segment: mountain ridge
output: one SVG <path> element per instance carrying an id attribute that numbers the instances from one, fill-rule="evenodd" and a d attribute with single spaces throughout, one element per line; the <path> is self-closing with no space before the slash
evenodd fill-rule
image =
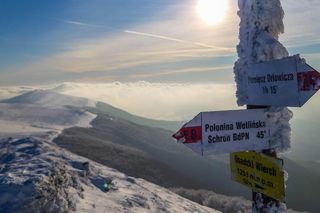
<path id="1" fill-rule="evenodd" d="M 45 103 L 45 109 L 53 109 L 57 108 L 67 110 L 74 109 L 75 114 L 82 112 L 96 114 L 96 117 L 92 120 L 90 128 L 74 127 L 74 125 L 62 127 L 63 132 L 54 140 L 57 144 L 75 153 L 82 151 L 84 153 L 77 153 L 109 166 L 115 166 L 115 168 L 132 176 L 140 177 L 167 187 L 175 187 L 184 182 L 182 186 L 195 189 L 210 189 L 228 195 L 240 195 L 250 197 L 250 190 L 232 181 L 230 177 L 229 165 L 223 161 L 216 161 L 221 157 L 205 158 L 198 156 L 181 144 L 176 144 L 171 136 L 173 132 L 163 127 L 166 123 L 160 123 L 157 121 L 151 126 L 148 119 L 141 118 L 140 122 L 131 114 L 107 104 L 96 103 L 96 107 L 79 105 L 77 106 L 68 105 L 68 101 L 60 102 L 66 97 L 70 97 L 64 95 L 56 101 L 51 102 L 53 96 L 52 94 L 60 96 L 60 94 L 48 92 L 36 92 L 33 93 L 39 98 L 38 102 L 32 103 L 32 101 L 19 101 L 24 98 L 17 97 L 8 103 L 0 102 L 0 109 L 6 105 L 15 106 L 27 106 L 35 109 Z M 304 209 L 300 206 L 295 207 L 289 195 L 289 206 L 295 208 Z M 143 172 L 145 167 L 150 172 L 149 177 L 147 172 Z M 313 180 L 309 182 L 316 186 L 318 184 Z M 59 117 L 59 116 L 50 115 L 50 111 L 48 111 L 48 116 Z M 113 159 L 118 165 L 111 164 Z M 24 108 L 16 108 L 22 112 Z M 157 177 L 157 174 L 161 174 L 157 179 L 152 176 Z M 44 94 L 49 94 L 50 99 Z M 72 101 L 71 103 L 79 103 L 76 101 Z M 306 167 L 298 167 L 303 170 Z M 289 187 L 293 189 L 290 182 Z M 297 168 L 294 164 L 292 168 Z M 149 165 L 144 162 L 150 162 Z M 317 208 L 316 205 L 311 208 Z M 313 176 L 312 172 L 309 176 Z"/>

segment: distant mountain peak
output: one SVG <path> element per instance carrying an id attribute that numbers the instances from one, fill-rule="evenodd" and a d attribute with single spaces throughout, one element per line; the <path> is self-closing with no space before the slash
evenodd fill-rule
<path id="1" fill-rule="evenodd" d="M 68 106 L 81 107 L 79 108 L 86 107 L 95 107 L 96 103 L 95 101 L 90 100 L 86 98 L 70 96 L 71 95 L 66 95 L 55 92 L 51 90 L 34 90 L 12 98 L 1 101 L 2 103 L 27 104 L 32 104 L 50 107 L 57 107 Z"/>
<path id="2" fill-rule="evenodd" d="M 47 90 L 34 90 L 0 102 L 0 138 L 10 135 L 25 135 L 38 133 L 45 134 L 45 132 L 52 131 L 58 134 L 64 129 L 75 126 L 90 127 L 91 121 L 97 116 L 86 111 L 83 107 L 95 106 L 95 102 L 85 98 L 80 98 L 61 94 Z"/>

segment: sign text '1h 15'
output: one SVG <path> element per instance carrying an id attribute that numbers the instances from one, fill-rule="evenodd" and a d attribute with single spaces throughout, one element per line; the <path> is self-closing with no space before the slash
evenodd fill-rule
<path id="1" fill-rule="evenodd" d="M 267 114 L 264 109 L 256 109 L 252 110 L 239 110 L 227 111 L 205 112 L 201 112 L 194 118 L 183 126 L 178 132 L 173 135 L 173 137 L 187 146 L 197 153 L 202 155 L 219 154 L 251 150 L 263 150 L 277 147 L 277 144 L 271 144 L 272 131 L 270 127 L 270 121 Z"/>
<path id="2" fill-rule="evenodd" d="M 266 155 L 254 152 L 241 152 L 230 154 L 230 163 L 232 175 L 232 178 L 236 181 L 254 190 L 254 191 L 262 193 L 276 200 L 283 201 L 285 197 L 285 193 L 284 178 L 282 169 L 283 165 L 283 161 L 282 159 L 266 156 Z"/>
<path id="3" fill-rule="evenodd" d="M 285 106 L 300 107 L 306 103 L 320 88 L 320 73 L 307 64 L 297 55 L 282 59 L 251 65 L 246 71 L 245 84 L 246 82 L 246 97 L 245 104 L 250 105 L 275 106 Z"/>

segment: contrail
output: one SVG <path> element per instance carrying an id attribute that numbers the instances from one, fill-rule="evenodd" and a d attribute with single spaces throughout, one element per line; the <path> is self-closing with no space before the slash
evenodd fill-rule
<path id="1" fill-rule="evenodd" d="M 59 21 L 64 23 L 74 25 L 87 27 L 100 28 L 114 29 L 116 30 L 115 28 L 101 25 L 96 25 L 82 22 L 69 20 L 66 20 L 53 18 L 53 20 Z"/>
<path id="2" fill-rule="evenodd" d="M 131 34 L 139 35 L 143 36 L 156 38 L 164 40 L 172 41 L 180 43 L 190 44 L 207 48 L 215 49 L 224 50 L 230 51 L 231 49 L 229 48 L 219 47 L 206 44 L 197 42 L 193 42 L 185 40 L 175 38 L 161 35 L 148 33 L 141 32 L 129 30 L 126 30 L 123 32 Z"/>
<path id="3" fill-rule="evenodd" d="M 178 74 L 185 73 L 204 72 L 218 71 L 220 70 L 231 69 L 234 67 L 232 66 L 222 66 L 218 67 L 197 67 L 181 69 L 173 70 L 160 70 L 160 72 L 156 73 L 140 73 L 129 76 L 132 78 L 148 78 L 161 76 L 168 75 Z"/>
<path id="4" fill-rule="evenodd" d="M 231 48 L 221 47 L 205 44 L 206 43 L 194 42 L 190 41 L 176 38 L 163 35 L 148 33 L 135 31 L 133 30 L 120 30 L 116 28 L 103 26 L 101 25 L 95 25 L 77 21 L 66 20 L 62 20 L 56 19 L 65 23 L 74 25 L 91 27 L 95 27 L 112 29 L 120 31 L 124 33 L 131 34 L 139 36 L 150 37 L 159 39 L 164 40 L 187 44 L 207 48 L 218 50 L 222 50 L 231 52 L 235 51 Z"/>
<path id="5" fill-rule="evenodd" d="M 144 36 L 149 37 L 157 38 L 165 40 L 173 41 L 181 43 L 185 43 L 185 41 L 180 39 L 170 37 L 159 35 L 147 33 L 139 32 L 130 30 L 126 30 L 123 32 L 131 34 Z"/>
<path id="6" fill-rule="evenodd" d="M 73 21 L 63 20 L 63 22 L 70 24 L 82 26 L 97 27 L 101 27 L 103 26 L 89 24 L 81 22 L 75 21 Z"/>

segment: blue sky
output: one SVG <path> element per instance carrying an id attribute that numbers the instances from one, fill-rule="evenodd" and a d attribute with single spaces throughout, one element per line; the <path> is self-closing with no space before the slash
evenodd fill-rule
<path id="1" fill-rule="evenodd" d="M 98 36 L 101 33 L 108 33 L 114 29 L 102 29 L 96 28 L 94 30 L 82 27 L 69 25 L 63 20 L 75 20 L 79 22 L 84 21 L 90 23 L 116 27 L 123 27 L 136 22 L 145 15 L 148 16 L 141 8 L 137 8 L 133 11 L 128 8 L 134 8 L 134 2 L 143 2 L 143 5 L 151 1 L 143 1 L 139 0 L 133 1 L 127 1 L 111 0 L 105 1 L 97 0 L 89 1 L 67 0 L 57 0 L 53 1 L 47 0 L 1 0 L 0 15 L 0 19 L 1 29 L 0 33 L 1 45 L 1 63 L 3 67 L 9 65 L 16 64 L 16 60 L 31 61 L 27 56 L 36 57 L 47 55 L 57 52 L 67 43 L 75 39 Z"/>
<path id="2" fill-rule="evenodd" d="M 0 0 L 0 85 L 35 84 L 57 83 L 66 81 L 85 82 L 111 82 L 115 81 L 130 82 L 142 81 L 159 82 L 166 82 L 227 83 L 233 83 L 233 64 L 236 59 L 235 47 L 238 42 L 238 26 L 239 20 L 236 15 L 237 7 L 236 0 L 228 0 L 229 7 L 223 21 L 213 25 L 209 25 L 202 20 L 196 12 L 197 0 L 186 0 L 180 1 L 170 0 L 58 0 Z M 285 19 L 285 34 L 281 36 L 281 40 L 289 50 L 291 54 L 301 53 L 313 67 L 320 69 L 320 38 L 318 37 L 320 30 L 318 10 L 320 6 L 319 0 L 301 1 L 297 0 L 282 0 L 283 6 L 286 14 Z"/>

